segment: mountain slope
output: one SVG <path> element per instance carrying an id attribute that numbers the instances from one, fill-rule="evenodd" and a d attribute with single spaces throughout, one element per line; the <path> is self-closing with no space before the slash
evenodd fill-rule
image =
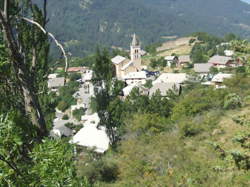
<path id="1" fill-rule="evenodd" d="M 75 55 L 83 55 L 94 50 L 97 44 L 103 46 L 118 46 L 127 47 L 131 38 L 131 34 L 135 32 L 138 34 L 144 45 L 154 42 L 159 41 L 161 36 L 174 35 L 182 36 L 197 31 L 204 31 L 218 35 L 222 35 L 229 32 L 233 32 L 242 36 L 246 37 L 250 36 L 250 6 L 238 0 L 182 0 L 90 0 L 76 0 L 72 1 L 66 0 L 50 0 L 48 3 L 48 9 L 50 21 L 49 24 L 49 30 L 56 34 L 57 38 L 65 43 L 69 51 Z"/>

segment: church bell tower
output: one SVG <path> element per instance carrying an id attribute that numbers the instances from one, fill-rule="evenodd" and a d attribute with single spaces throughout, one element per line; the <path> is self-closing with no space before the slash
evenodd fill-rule
<path id="1" fill-rule="evenodd" d="M 131 61 L 133 61 L 135 66 L 139 72 L 140 68 L 141 70 L 141 48 L 140 43 L 135 33 L 133 36 L 132 42 L 130 48 L 130 53 Z"/>

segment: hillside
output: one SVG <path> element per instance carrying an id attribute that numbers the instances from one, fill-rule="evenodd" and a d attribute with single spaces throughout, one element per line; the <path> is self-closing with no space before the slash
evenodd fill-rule
<path id="1" fill-rule="evenodd" d="M 78 0 L 72 1 L 62 0 L 60 1 L 52 0 L 48 2 L 48 9 L 50 21 L 49 24 L 49 30 L 55 33 L 58 38 L 65 43 L 65 44 L 74 55 L 83 55 L 95 49 L 97 44 L 105 46 L 115 46 L 128 47 L 131 34 L 135 32 L 139 35 L 144 45 L 159 41 L 162 36 L 169 36 L 174 35 L 181 36 L 189 34 L 196 31 L 204 31 L 218 35 L 222 35 L 229 32 L 233 32 L 245 37 L 250 37 L 250 6 L 240 1 L 230 0 L 213 0 L 209 1 L 203 0 L 189 0 L 185 1 L 181 0 L 140 0 L 136 1 L 130 0 Z"/>

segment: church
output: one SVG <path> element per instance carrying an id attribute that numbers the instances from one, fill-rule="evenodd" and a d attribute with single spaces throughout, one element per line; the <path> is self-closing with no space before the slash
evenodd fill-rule
<path id="1" fill-rule="evenodd" d="M 142 52 L 141 48 L 140 43 L 135 33 L 133 36 L 132 42 L 130 46 L 130 59 L 120 56 L 119 55 L 111 59 L 112 62 L 115 66 L 116 73 L 116 77 L 120 80 L 123 80 L 125 76 L 132 72 L 137 72 L 141 71 L 142 67 L 141 62 L 141 56 Z"/>

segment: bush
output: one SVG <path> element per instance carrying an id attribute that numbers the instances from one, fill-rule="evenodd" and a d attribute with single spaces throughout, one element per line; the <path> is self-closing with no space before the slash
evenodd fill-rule
<path id="1" fill-rule="evenodd" d="M 63 112 L 67 109 L 69 108 L 68 102 L 67 104 L 65 101 L 60 101 L 57 106 L 58 109 Z"/>
<path id="2" fill-rule="evenodd" d="M 69 118 L 70 117 L 66 114 L 64 114 L 62 118 L 64 120 L 68 120 Z"/>
<path id="3" fill-rule="evenodd" d="M 187 122 L 182 128 L 181 131 L 181 136 L 184 137 L 191 137 L 196 135 L 200 133 L 200 131 L 201 133 L 203 129 L 199 126 L 202 126 L 194 123 Z"/>
<path id="4" fill-rule="evenodd" d="M 153 84 L 152 86 L 152 80 L 147 80 L 145 84 L 143 85 L 147 88 L 152 88 Z"/>
<path id="5" fill-rule="evenodd" d="M 250 157 L 245 153 L 243 153 L 237 150 L 233 151 L 232 150 L 231 154 L 236 165 L 238 169 L 240 169 L 249 170 L 250 168 Z"/>
<path id="6" fill-rule="evenodd" d="M 70 81 L 75 81 L 81 79 L 81 74 L 79 73 L 71 73 L 69 76 Z"/>
<path id="7" fill-rule="evenodd" d="M 76 104 L 76 100 L 73 96 L 74 93 L 78 90 L 79 84 L 78 82 L 74 82 L 70 81 L 72 82 L 67 83 L 67 85 L 63 87 L 62 86 L 59 90 L 59 95 L 58 99 L 59 103 L 58 102 L 57 108 L 62 111 L 64 111 L 70 107 L 72 105 Z"/>
<path id="8" fill-rule="evenodd" d="M 82 130 L 83 126 L 82 124 L 78 124 L 76 125 L 72 123 L 67 123 L 64 125 L 72 130 L 74 130 L 76 134 L 81 128 Z"/>
<path id="9" fill-rule="evenodd" d="M 229 94 L 225 97 L 224 102 L 224 109 L 234 109 L 242 106 L 243 105 L 242 100 L 239 95 L 235 94 L 236 93 L 233 93 Z"/>
<path id="10" fill-rule="evenodd" d="M 115 163 L 114 163 L 111 161 L 99 159 L 96 160 L 91 160 L 91 161 L 86 163 L 82 161 L 81 165 L 79 169 L 80 174 L 78 175 L 87 177 L 87 178 L 91 183 L 95 183 L 96 181 L 111 182 L 116 180 L 118 176 L 118 168 Z"/>
<path id="11" fill-rule="evenodd" d="M 193 44 L 193 43 L 197 40 L 193 38 L 189 40 L 189 45 Z"/>
<path id="12" fill-rule="evenodd" d="M 87 111 L 83 108 L 78 109 L 74 110 L 72 114 L 73 114 L 73 117 L 79 121 L 81 121 L 81 116 L 85 115 L 85 111 Z"/>
<path id="13" fill-rule="evenodd" d="M 215 90 L 211 88 L 205 88 L 199 87 L 192 90 L 181 99 L 175 106 L 173 110 L 173 119 L 178 120 L 182 117 L 190 116 L 194 116 L 200 113 L 205 112 L 211 109 L 219 109 L 223 107 L 223 100 L 226 94 L 228 93 L 226 89 L 221 89 Z"/>

